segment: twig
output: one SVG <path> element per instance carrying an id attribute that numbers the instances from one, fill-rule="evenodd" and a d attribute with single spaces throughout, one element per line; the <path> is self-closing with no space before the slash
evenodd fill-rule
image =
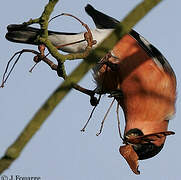
<path id="1" fill-rule="evenodd" d="M 92 110 L 88 119 L 85 124 L 81 130 L 83 132 L 85 132 L 85 130 L 90 121 L 90 119 L 91 119 L 94 112 L 97 106 L 98 105 L 101 98 L 102 94 L 100 94 L 98 99 L 98 103 L 96 104 Z"/>
<path id="2" fill-rule="evenodd" d="M 37 55 L 39 54 L 37 51 L 28 49 L 23 49 L 23 50 L 16 52 L 11 58 L 8 62 L 6 67 L 5 70 L 4 75 L 3 73 L 2 83 L 0 87 L 4 87 L 4 85 L 9 77 L 15 66 L 19 60 L 21 56 L 24 52 L 30 52 Z M 8 74 L 7 73 L 7 77 L 6 74 L 7 72 L 10 64 L 16 55 L 18 55 L 18 56 L 15 61 Z"/>
<path id="3" fill-rule="evenodd" d="M 101 133 L 103 129 L 104 123 L 107 116 L 110 111 L 113 104 L 115 100 L 115 98 L 114 98 L 109 107 L 101 123 L 101 126 L 99 132 L 95 135 L 98 136 L 101 134 Z"/>
<path id="4" fill-rule="evenodd" d="M 119 111 L 119 103 L 117 103 L 117 105 L 116 112 L 117 116 L 118 130 L 120 138 L 123 140 L 124 143 L 124 139 L 121 134 L 120 124 Z"/>

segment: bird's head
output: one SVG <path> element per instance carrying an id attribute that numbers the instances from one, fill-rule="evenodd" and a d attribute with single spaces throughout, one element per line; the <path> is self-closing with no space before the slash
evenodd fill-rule
<path id="1" fill-rule="evenodd" d="M 132 144 L 132 146 L 134 150 L 137 154 L 139 158 L 139 160 L 147 159 L 152 157 L 156 155 L 160 152 L 164 145 L 165 137 L 163 136 L 159 138 L 164 138 L 161 144 L 159 145 L 154 144 L 154 140 L 155 141 L 157 140 L 152 138 L 154 138 L 154 135 L 157 139 L 158 134 L 150 135 L 147 137 L 145 137 L 143 133 L 140 129 L 135 128 L 130 130 L 125 134 L 124 140 L 125 139 L 125 144 Z"/>
<path id="2" fill-rule="evenodd" d="M 135 174 L 140 174 L 139 170 L 138 169 L 138 160 L 142 160 L 150 158 L 158 154 L 161 150 L 163 148 L 166 137 L 166 136 L 175 134 L 175 133 L 171 131 L 167 131 L 149 134 L 144 135 L 144 134 L 140 129 L 134 128 L 135 129 L 131 129 L 125 133 L 124 137 L 124 141 L 123 143 L 127 145 L 122 146 L 121 145 L 119 150 L 121 154 L 125 159 L 128 163 L 130 167 Z"/>

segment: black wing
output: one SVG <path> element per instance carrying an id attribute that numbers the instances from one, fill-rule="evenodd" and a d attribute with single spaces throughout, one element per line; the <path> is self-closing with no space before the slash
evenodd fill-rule
<path id="1" fill-rule="evenodd" d="M 89 16 L 91 16 L 97 28 L 102 29 L 111 29 L 116 27 L 116 26 L 119 22 L 119 21 L 103 13 L 98 11 L 95 9 L 89 4 L 85 7 L 85 10 Z"/>

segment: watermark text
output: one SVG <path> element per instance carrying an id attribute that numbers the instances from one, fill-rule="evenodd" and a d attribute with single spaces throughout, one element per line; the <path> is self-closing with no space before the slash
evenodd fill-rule
<path id="1" fill-rule="evenodd" d="M 0 180 L 41 180 L 41 177 L 39 176 L 26 176 L 16 175 L 12 175 L 6 176 L 8 175 L 2 175 L 1 177 L 0 175 Z"/>

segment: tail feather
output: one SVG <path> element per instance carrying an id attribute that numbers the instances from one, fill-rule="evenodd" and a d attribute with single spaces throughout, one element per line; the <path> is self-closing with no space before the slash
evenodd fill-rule
<path id="1" fill-rule="evenodd" d="M 21 24 L 9 24 L 7 28 L 8 31 L 5 36 L 7 40 L 11 41 L 12 42 L 22 43 L 29 44 L 38 45 L 38 42 L 36 42 L 36 39 L 39 34 L 40 34 L 41 30 L 37 28 L 31 27 Z M 51 35 L 55 34 L 58 35 L 74 35 L 78 33 L 70 33 L 60 32 L 52 31 L 48 31 L 48 34 Z"/>
<path id="2" fill-rule="evenodd" d="M 8 31 L 5 36 L 7 40 L 14 42 L 21 43 L 32 44 L 36 45 L 37 44 L 35 40 L 36 40 L 37 35 L 39 35 L 40 31 L 39 29 L 25 26 L 26 25 L 16 24 L 10 24 L 12 25 L 8 25 L 7 29 Z"/>

